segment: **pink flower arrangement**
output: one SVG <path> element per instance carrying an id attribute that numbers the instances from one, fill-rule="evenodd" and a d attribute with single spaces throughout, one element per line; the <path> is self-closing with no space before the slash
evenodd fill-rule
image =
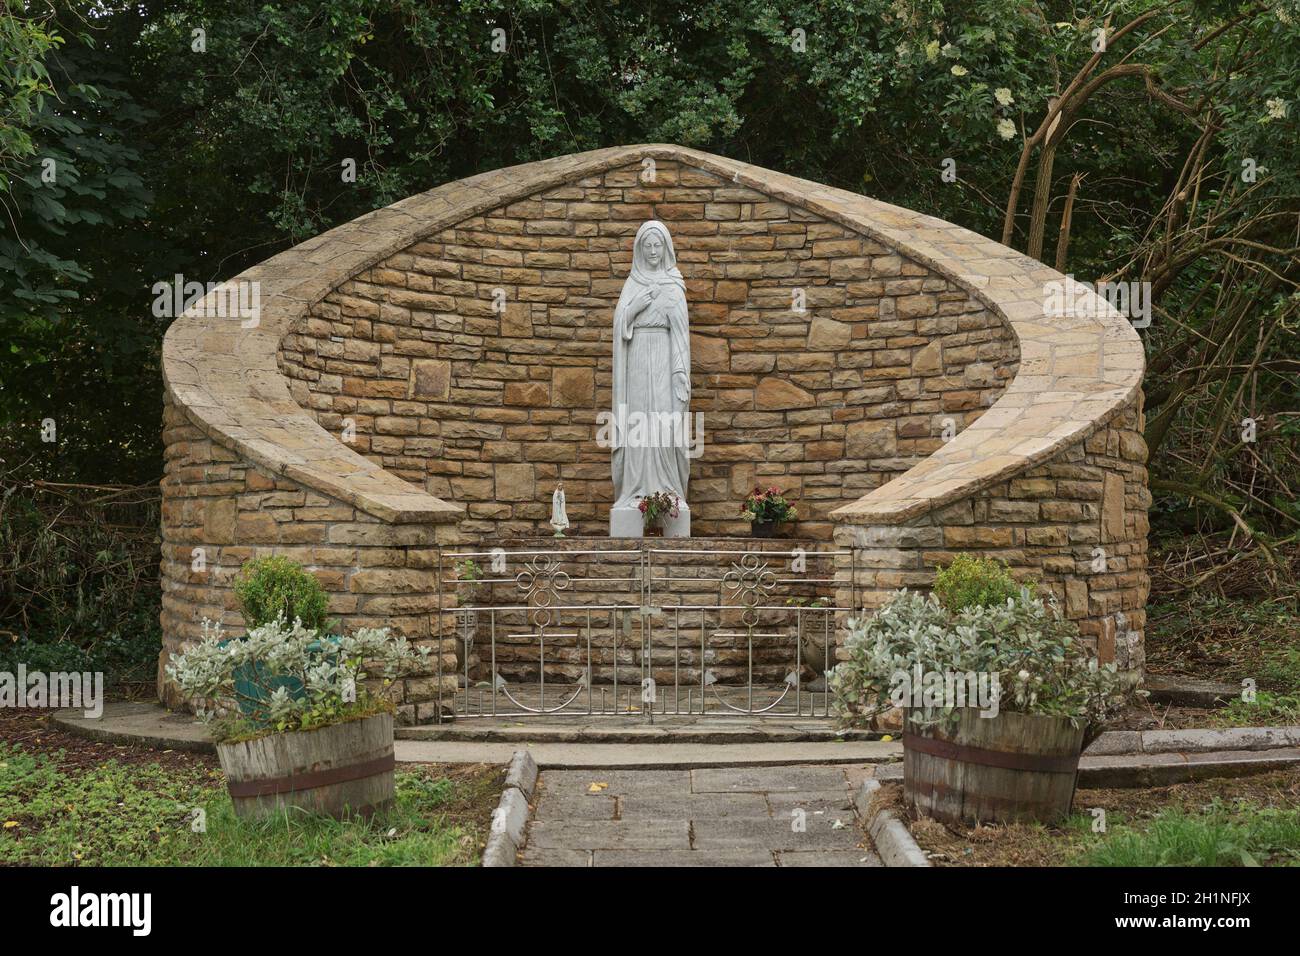
<path id="1" fill-rule="evenodd" d="M 765 523 L 780 523 L 795 520 L 797 516 L 797 509 L 785 498 L 782 490 L 775 486 L 771 486 L 765 491 L 757 484 L 753 491 L 745 498 L 740 507 L 740 515 L 747 521 Z"/>
<path id="2" fill-rule="evenodd" d="M 641 498 L 637 508 L 643 516 L 643 527 L 647 529 L 658 527 L 662 524 L 664 516 L 675 518 L 679 516 L 679 508 L 680 500 L 676 495 L 660 491 Z"/>

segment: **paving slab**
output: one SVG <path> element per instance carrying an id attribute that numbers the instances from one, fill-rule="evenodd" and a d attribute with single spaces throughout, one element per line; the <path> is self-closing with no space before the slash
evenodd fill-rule
<path id="1" fill-rule="evenodd" d="M 692 821 L 736 817 L 770 816 L 769 807 L 763 794 L 690 794 L 682 796 L 656 797 L 635 791 L 619 798 L 619 816 L 625 820 L 648 819 L 682 819 Z"/>
<path id="2" fill-rule="evenodd" d="M 586 850 L 555 849 L 549 848 L 543 849 L 530 846 L 524 849 L 520 856 L 520 864 L 525 866 L 544 867 L 591 867 L 592 851 Z"/>
<path id="3" fill-rule="evenodd" d="M 849 785 L 842 769 L 834 767 L 812 767 L 781 766 L 758 768 L 720 768 L 700 769 L 691 771 L 692 790 L 696 793 L 717 792 L 800 792 L 814 790 L 847 790 Z"/>
<path id="4" fill-rule="evenodd" d="M 581 797 L 566 796 L 562 797 L 547 795 L 544 800 L 539 796 L 533 818 L 541 820 L 614 820 L 618 814 L 618 798 L 612 796 L 592 795 Z"/>
<path id="5" fill-rule="evenodd" d="M 879 763 L 902 759 L 902 743 L 875 741 L 846 741 L 842 743 L 784 743 L 698 744 L 669 742 L 604 744 L 590 743 L 551 744 L 525 743 L 485 743 L 396 740 L 395 751 L 398 762 L 473 763 L 508 763 L 516 750 L 527 749 L 543 769 L 622 768 L 626 769 L 683 768 L 731 766 L 743 767 Z"/>
<path id="6" fill-rule="evenodd" d="M 636 771 L 596 768 L 589 770 L 546 770 L 542 776 L 544 791 L 548 797 L 617 796 L 626 794 L 634 788 L 642 795 L 686 795 L 690 793 L 690 772 L 683 770 L 640 770 Z M 599 787 L 598 793 L 591 792 L 593 785 Z"/>
<path id="7" fill-rule="evenodd" d="M 538 783 L 536 811 L 521 861 L 525 865 L 585 865 L 587 851 L 592 866 L 780 866 L 781 854 L 791 854 L 787 865 L 803 867 L 881 865 L 860 827 L 852 797 L 856 783 L 873 775 L 874 764 L 851 766 L 708 768 L 685 771 L 625 770 L 592 771 L 542 770 Z M 617 807 L 615 820 L 591 820 L 593 807 L 607 813 L 612 802 Z M 600 794 L 590 794 L 591 783 L 607 784 Z"/>
<path id="8" fill-rule="evenodd" d="M 790 792 L 767 792 L 766 800 L 774 815 L 781 814 L 788 816 L 791 809 L 801 809 L 809 813 L 816 813 L 852 810 L 853 805 L 852 794 L 856 788 L 838 790 Z"/>
<path id="9" fill-rule="evenodd" d="M 855 849 L 863 836 L 856 826 L 854 813 L 850 810 L 838 818 L 843 827 L 836 829 L 831 825 L 834 818 L 806 816 L 802 829 L 795 829 L 795 820 L 791 818 L 752 817 L 692 821 L 692 843 L 697 850 L 724 849 L 806 850 L 827 849 Z"/>
<path id="10" fill-rule="evenodd" d="M 846 850 L 779 851 L 776 855 L 778 866 L 783 867 L 879 867 L 884 865 L 874 850 L 864 849 Z"/>
<path id="11" fill-rule="evenodd" d="M 156 748 L 197 752 L 216 752 L 206 726 L 191 714 L 168 711 L 156 702 L 136 702 L 118 701 L 105 704 L 100 718 L 86 717 L 82 711 L 73 709 L 59 710 L 54 714 L 53 723 L 61 728 L 89 739 L 118 744 L 137 744 Z"/>
<path id="12" fill-rule="evenodd" d="M 690 826 L 686 820 L 640 820 L 618 821 L 556 820 L 535 820 L 529 828 L 527 845 L 539 849 L 564 849 L 583 850 L 606 849 L 690 849 Z"/>
<path id="13" fill-rule="evenodd" d="M 706 853 L 694 850 L 596 850 L 593 854 L 593 867 L 774 867 L 776 864 L 772 852 L 761 850 L 737 850 Z"/>

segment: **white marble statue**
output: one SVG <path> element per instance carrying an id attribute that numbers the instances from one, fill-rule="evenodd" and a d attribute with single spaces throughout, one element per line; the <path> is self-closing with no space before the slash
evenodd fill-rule
<path id="1" fill-rule="evenodd" d="M 569 526 L 567 515 L 565 494 L 563 488 L 563 482 L 559 482 L 553 492 L 552 505 L 552 511 L 550 523 L 555 530 L 555 537 L 565 537 L 564 532 Z"/>
<path id="2" fill-rule="evenodd" d="M 685 499 L 689 474 L 689 406 L 691 394 L 688 316 L 684 279 L 677 266 L 671 237 L 664 223 L 649 220 L 640 227 L 634 240 L 631 272 L 623 287 L 614 313 L 612 474 L 615 500 L 611 513 L 611 537 L 641 537 L 643 525 L 638 499 L 658 491 L 675 494 L 680 500 L 678 517 L 665 519 L 664 534 L 670 537 L 689 537 L 690 515 Z"/>

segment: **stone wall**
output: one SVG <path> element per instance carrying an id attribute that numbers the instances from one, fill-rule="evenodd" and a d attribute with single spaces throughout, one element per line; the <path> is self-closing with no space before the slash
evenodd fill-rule
<path id="1" fill-rule="evenodd" d="M 847 192 L 681 147 L 657 144 L 613 148 L 486 173 L 405 199 L 278 254 L 232 280 L 261 286 L 262 314 L 252 326 L 194 306 L 169 327 L 161 355 L 166 385 L 161 697 L 177 704 L 162 668 L 208 617 L 241 626 L 230 584 L 243 560 L 280 552 L 313 569 L 345 627 L 382 624 L 437 647 L 436 671 L 398 687 L 402 720 L 431 720 L 438 695 L 454 688 L 454 597 L 438 576 L 438 549 L 481 549 L 544 534 L 554 482 L 565 481 L 573 535 L 604 534 L 611 494 L 608 451 L 596 442 L 597 414 L 609 409 L 612 314 L 640 222 L 657 216 L 672 230 L 691 305 L 693 409 L 705 413 L 704 455 L 692 463 L 691 498 L 696 536 L 744 533 L 737 504 L 755 482 L 787 487 L 802 509 L 796 535 L 849 552 L 835 570 L 836 604 L 872 608 L 897 586 L 929 587 L 936 567 L 962 551 L 1004 557 L 1020 577 L 1040 577 L 1106 659 L 1140 673 L 1146 577 L 1146 479 L 1141 412 L 1142 344 L 1124 318 L 1092 295 L 1063 314 L 1046 314 L 1044 288 L 1065 276 L 959 226 Z M 518 646 L 513 666 L 527 674 L 530 651 Z M 649 158 L 657 163 L 654 183 L 638 179 Z"/>
<path id="2" fill-rule="evenodd" d="M 689 496 L 694 534 L 744 534 L 748 526 L 736 517 L 741 499 L 757 483 L 788 489 L 801 508 L 800 536 L 829 539 L 828 513 L 905 471 L 939 446 L 945 426 L 959 432 L 994 402 L 1015 372 L 1018 349 L 1003 322 L 956 285 L 894 250 L 791 204 L 682 163 L 660 162 L 649 184 L 639 163 L 608 170 L 478 215 L 412 245 L 331 292 L 284 341 L 279 356 L 295 397 L 331 434 L 351 436 L 355 450 L 436 496 L 466 505 L 468 533 L 501 536 L 548 532 L 551 490 L 563 480 L 574 534 L 607 534 L 612 491 L 608 449 L 597 444 L 597 413 L 611 407 L 612 312 L 631 262 L 632 239 L 641 222 L 656 217 L 668 225 L 686 284 L 692 332 L 692 411 L 703 412 L 704 454 L 692 462 Z M 804 312 L 791 308 L 802 293 Z"/>
<path id="3" fill-rule="evenodd" d="M 1123 669 L 1140 673 L 1144 663 L 1142 644 L 1149 580 L 1147 574 L 1148 490 L 1142 416 L 1135 405 L 1082 442 L 1068 446 L 1050 460 L 967 498 L 900 525 L 842 525 L 836 530 L 836 544 L 854 551 L 855 576 L 848 572 L 850 561 L 841 560 L 840 604 L 851 597 L 850 582 L 857 584 L 857 598 L 866 609 L 878 608 L 898 588 L 929 590 L 936 568 L 947 565 L 958 553 L 973 553 L 1005 560 L 1018 580 L 1035 580 L 1057 600 L 1065 616 L 1076 622 L 1102 662 L 1115 662 Z"/>
<path id="4" fill-rule="evenodd" d="M 162 648 L 158 676 L 160 692 L 168 706 L 180 706 L 174 685 L 165 679 L 164 667 L 185 642 L 197 638 L 204 618 L 222 624 L 231 636 L 243 633 L 244 624 L 233 589 L 234 580 L 244 561 L 277 553 L 302 563 L 329 593 L 329 611 L 349 632 L 360 627 L 387 627 L 432 650 L 430 673 L 406 678 L 392 691 L 400 719 L 407 722 L 433 719 L 436 710 L 438 653 L 447 676 L 455 672 L 455 642 L 449 637 L 435 641 L 433 627 L 438 597 L 436 578 L 438 546 L 454 540 L 454 526 L 430 524 L 399 525 L 383 522 L 351 506 L 245 461 L 192 426 L 168 398 L 164 410 L 165 471 L 162 481 Z M 443 692 L 455 690 L 454 676 L 443 677 Z"/>

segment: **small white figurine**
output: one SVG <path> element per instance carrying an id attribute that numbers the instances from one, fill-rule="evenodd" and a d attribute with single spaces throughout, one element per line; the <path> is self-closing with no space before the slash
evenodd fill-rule
<path id="1" fill-rule="evenodd" d="M 554 490 L 552 500 L 552 512 L 550 523 L 555 529 L 555 537 L 565 537 L 564 530 L 569 527 L 565 504 L 565 495 L 562 482 L 559 482 Z"/>

